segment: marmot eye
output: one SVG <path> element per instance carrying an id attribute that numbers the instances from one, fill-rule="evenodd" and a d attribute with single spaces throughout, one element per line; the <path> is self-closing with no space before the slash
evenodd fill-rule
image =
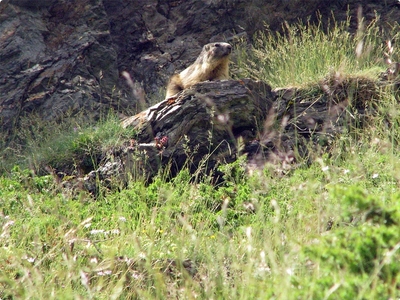
<path id="1" fill-rule="evenodd" d="M 216 47 L 220 47 L 220 44 L 217 43 L 213 45 Z"/>

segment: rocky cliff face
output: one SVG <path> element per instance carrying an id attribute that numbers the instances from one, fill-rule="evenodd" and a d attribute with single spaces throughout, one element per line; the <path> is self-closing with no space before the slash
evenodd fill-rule
<path id="1" fill-rule="evenodd" d="M 334 1 L 320 0 L 296 1 L 192 0 L 179 1 L 164 0 L 35 0 L 3 0 L 0 4 L 0 121 L 4 134 L 16 128 L 21 117 L 35 113 L 45 120 L 56 119 L 81 113 L 95 119 L 103 111 L 112 109 L 125 113 L 134 113 L 137 101 L 120 74 L 124 70 L 130 74 L 134 82 L 138 83 L 147 94 L 147 98 L 162 100 L 164 84 L 173 72 L 181 70 L 194 60 L 203 44 L 214 41 L 232 41 L 238 36 L 250 38 L 255 31 L 263 29 L 266 23 L 271 30 L 278 30 L 284 21 L 293 22 L 298 20 L 315 19 L 318 10 L 326 20 L 333 10 L 337 20 L 345 18 L 348 8 L 351 14 L 356 14 L 357 8 L 361 3 L 365 18 L 373 18 L 376 12 L 382 15 L 382 23 L 400 19 L 400 9 L 397 1 Z"/>

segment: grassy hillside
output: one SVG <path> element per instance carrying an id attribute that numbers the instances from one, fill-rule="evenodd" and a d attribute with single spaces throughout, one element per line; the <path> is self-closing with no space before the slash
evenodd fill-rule
<path id="1" fill-rule="evenodd" d="M 93 157 L 111 145 L 117 145 L 131 134 L 120 129 L 115 119 L 109 118 L 93 127 L 64 124 L 40 135 L 30 132 L 19 139 L 27 143 L 21 152 L 15 151 L 22 159 L 19 167 L 9 148 L 0 182 L 0 299 L 394 299 L 400 296 L 400 255 L 400 203 L 399 106 L 393 86 L 381 88 L 381 98 L 376 115 L 369 118 L 369 124 L 365 129 L 350 128 L 336 140 L 330 152 L 313 154 L 309 164 L 292 165 L 284 170 L 280 164 L 268 164 L 262 171 L 246 172 L 245 156 L 232 164 L 221 167 L 225 180 L 217 185 L 208 177 L 194 183 L 187 169 L 183 170 L 172 181 L 166 181 L 160 174 L 149 186 L 138 180 L 95 199 L 83 190 L 65 188 L 52 175 L 38 176 L 35 170 L 38 165 L 70 162 L 73 169 L 74 158 Z M 397 49 L 388 50 L 378 29 L 372 24 L 354 36 L 347 33 L 345 24 L 337 24 L 324 34 L 320 28 L 301 25 L 287 28 L 289 36 L 260 35 L 254 48 L 245 50 L 243 45 L 235 67 L 238 77 L 246 75 L 269 82 L 273 86 L 306 86 L 314 84 L 333 72 L 339 72 L 343 76 L 360 74 L 374 78 L 385 69 L 384 52 L 394 61 L 397 56 Z M 54 141 L 53 132 L 66 138 Z M 397 39 L 395 30 L 390 38 Z"/>

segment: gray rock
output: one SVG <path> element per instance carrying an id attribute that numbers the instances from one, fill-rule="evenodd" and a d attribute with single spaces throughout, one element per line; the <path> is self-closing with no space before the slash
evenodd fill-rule
<path id="1" fill-rule="evenodd" d="M 62 119 L 67 113 L 71 116 L 81 113 L 87 114 L 89 118 L 97 118 L 101 113 L 119 105 L 111 96 L 118 80 L 118 73 L 117 54 L 113 46 L 106 15 L 101 1 L 94 1 L 86 6 L 84 1 L 57 1 L 57 5 L 48 5 L 44 10 L 30 10 L 20 9 L 17 5 L 22 5 L 26 2 L 11 2 L 2 6 L 0 10 L 0 18 L 4 20 L 0 24 L 1 39 L 0 58 L 1 63 L 0 80 L 0 118 L 3 130 L 11 130 L 18 122 L 20 118 L 34 113 L 45 120 Z"/>
<path id="2" fill-rule="evenodd" d="M 24 7 L 33 8 L 37 8 L 48 7 L 52 5 L 57 1 L 55 0 L 10 0 L 9 3 L 17 6 Z"/>
<path id="3" fill-rule="evenodd" d="M 304 1 L 218 0 L 188 0 L 184 1 L 150 0 L 90 0 L 2 0 L 0 4 L 0 123 L 4 133 L 17 130 L 21 118 L 36 114 L 44 120 L 61 120 L 67 116 L 83 114 L 89 119 L 95 119 L 110 109 L 129 115 L 136 113 L 137 105 L 136 99 L 120 74 L 123 70 L 129 72 L 134 82 L 141 85 L 147 94 L 147 100 L 157 102 L 163 99 L 165 83 L 174 72 L 182 70 L 194 61 L 203 45 L 211 41 L 229 41 L 234 45 L 236 38 L 245 38 L 250 41 L 255 31 L 264 29 L 266 23 L 271 31 L 280 30 L 284 21 L 291 23 L 300 20 L 316 20 L 316 11 L 320 11 L 323 19 L 328 19 L 333 8 L 338 22 L 347 18 L 347 3 L 351 14 L 355 17 L 360 4 L 367 20 L 373 18 L 375 11 L 382 15 L 382 23 L 400 20 L 398 1 L 337 1 L 315 0 Z M 356 18 L 350 27 L 357 28 Z"/>

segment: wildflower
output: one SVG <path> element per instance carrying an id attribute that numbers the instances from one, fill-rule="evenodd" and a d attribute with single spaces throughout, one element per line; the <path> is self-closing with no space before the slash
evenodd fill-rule
<path id="1" fill-rule="evenodd" d="M 81 283 L 86 287 L 88 287 L 89 280 L 86 273 L 82 271 L 80 271 Z"/>
<path id="2" fill-rule="evenodd" d="M 140 275 L 139 272 L 135 272 L 137 271 L 131 273 L 131 277 L 134 279 L 140 279 Z"/>
<path id="3" fill-rule="evenodd" d="M 251 238 L 251 234 L 252 228 L 251 227 L 247 227 L 246 230 L 246 236 L 250 239 Z"/>
<path id="4" fill-rule="evenodd" d="M 97 230 L 93 229 L 95 230 L 91 230 L 90 233 L 92 235 L 103 233 L 105 232 L 105 231 L 101 229 Z"/>
<path id="5" fill-rule="evenodd" d="M 217 114 L 217 119 L 220 123 L 224 124 L 228 124 L 230 118 L 228 114 L 219 114 L 218 116 Z"/>
<path id="6" fill-rule="evenodd" d="M 294 272 L 292 268 L 287 268 L 286 271 L 286 273 L 290 276 L 294 275 Z"/>
<path id="7" fill-rule="evenodd" d="M 110 230 L 109 233 L 112 234 L 119 234 L 120 232 L 120 230 L 118 229 L 112 229 L 114 230 Z"/>
<path id="8" fill-rule="evenodd" d="M 31 263 L 34 263 L 35 262 L 35 258 L 31 257 L 29 257 L 25 255 L 25 256 L 22 257 L 22 259 L 24 259 Z"/>
<path id="9" fill-rule="evenodd" d="M 91 263 L 96 264 L 98 263 L 98 259 L 96 257 L 92 257 L 90 260 Z"/>
<path id="10" fill-rule="evenodd" d="M 112 271 L 110 270 L 104 270 L 97 272 L 98 277 L 99 276 L 103 276 L 110 275 L 112 274 Z"/>
<path id="11" fill-rule="evenodd" d="M 3 225 L 3 230 L 7 229 L 9 227 L 15 223 L 15 221 L 11 220 L 7 222 Z"/>

